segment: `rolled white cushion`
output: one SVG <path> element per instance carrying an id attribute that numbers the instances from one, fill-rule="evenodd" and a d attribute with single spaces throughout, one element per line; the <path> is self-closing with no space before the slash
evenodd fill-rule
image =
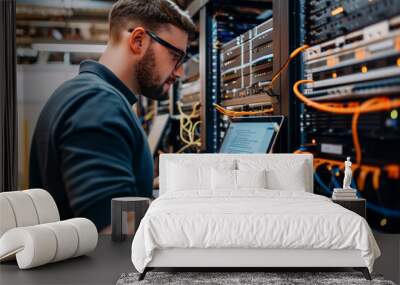
<path id="1" fill-rule="evenodd" d="M 74 256 L 78 248 L 78 243 L 79 241 L 78 234 L 70 223 L 62 222 L 55 222 L 53 223 L 43 224 L 43 226 L 49 228 L 54 233 L 56 237 L 57 247 L 55 255 L 51 262 L 56 262 L 62 260 L 67 259 Z"/>
<path id="2" fill-rule="evenodd" d="M 11 206 L 9 200 L 4 197 L 0 195 L 0 237 L 6 232 L 10 229 L 14 228 L 17 226 L 15 217 Z"/>
<path id="3" fill-rule="evenodd" d="M 26 269 L 39 266 L 51 262 L 55 255 L 57 246 L 56 237 L 52 230 L 42 225 L 38 225 L 34 226 L 13 228 L 5 233 L 0 240 L 0 259 L 7 257 L 9 258 L 16 254 L 17 263 L 20 269 Z"/>
<path id="4" fill-rule="evenodd" d="M 74 219 L 65 220 L 64 222 L 68 223 L 74 226 L 77 232 L 78 236 L 78 247 L 74 257 L 82 255 L 87 253 L 95 249 L 97 245 L 98 239 L 98 234 L 96 226 L 90 220 L 83 218 L 72 218 Z"/>
<path id="5" fill-rule="evenodd" d="M 22 192 L 28 194 L 33 201 L 38 215 L 39 220 L 39 224 L 49 223 L 59 221 L 60 219 L 59 213 L 55 202 L 53 198 L 50 193 L 42 189 L 29 189 Z"/>
<path id="6" fill-rule="evenodd" d="M 11 192 L 4 192 L 0 195 L 8 200 L 15 216 L 16 224 L 17 227 L 22 227 L 35 225 L 39 223 L 38 215 L 35 208 L 33 201 L 30 196 L 22 191 L 15 191 Z"/>
<path id="7" fill-rule="evenodd" d="M 0 193 L 0 237 L 8 230 L 15 227 L 28 226 L 58 221 L 60 220 L 60 218 L 58 210 L 54 200 L 48 192 L 42 189 L 28 189 L 30 190 L 5 192 Z"/>
<path id="8" fill-rule="evenodd" d="M 75 218 L 69 220 L 26 227 L 19 227 L 8 230 L 0 239 L 0 261 L 8 260 L 16 255 L 17 262 L 20 269 L 26 269 L 36 267 L 47 263 L 54 262 L 85 254 L 95 249 L 98 239 L 98 235 L 96 227 L 90 220 L 82 218 Z"/>

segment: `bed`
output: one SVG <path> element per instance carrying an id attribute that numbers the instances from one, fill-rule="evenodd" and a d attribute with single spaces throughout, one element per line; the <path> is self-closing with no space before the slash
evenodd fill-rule
<path id="1" fill-rule="evenodd" d="M 147 271 L 154 268 L 213 267 L 232 267 L 240 269 L 259 267 L 351 267 L 362 271 L 366 278 L 370 280 L 374 261 L 380 254 L 379 248 L 365 219 L 320 195 L 313 194 L 313 178 L 312 155 L 304 154 L 255 154 L 250 155 L 224 154 L 163 154 L 160 158 L 160 196 L 150 206 L 137 231 L 132 244 L 132 261 L 136 269 L 141 273 L 138 279 L 143 279 Z"/>

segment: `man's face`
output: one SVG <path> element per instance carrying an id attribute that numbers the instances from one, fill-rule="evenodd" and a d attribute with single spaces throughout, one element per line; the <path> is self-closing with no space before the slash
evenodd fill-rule
<path id="1" fill-rule="evenodd" d="M 183 70 L 182 66 L 176 67 L 177 62 L 179 59 L 179 54 L 156 41 L 150 37 L 150 44 L 143 57 L 138 63 L 136 73 L 137 81 L 142 94 L 143 95 L 149 98 L 157 100 L 164 100 L 168 98 L 168 91 L 175 81 L 183 74 Z M 155 34 L 160 38 L 177 48 L 185 52 L 188 41 L 188 35 L 183 31 L 171 25 L 169 29 L 163 29 Z"/>

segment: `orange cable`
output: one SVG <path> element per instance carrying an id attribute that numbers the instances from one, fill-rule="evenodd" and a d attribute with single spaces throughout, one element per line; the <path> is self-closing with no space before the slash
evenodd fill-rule
<path id="1" fill-rule="evenodd" d="M 271 113 L 275 110 L 272 108 L 265 109 L 258 111 L 234 111 L 226 109 L 215 103 L 213 104 L 217 111 L 229 117 L 239 116 L 246 115 L 255 115 L 269 113 Z"/>
<path id="2" fill-rule="evenodd" d="M 216 109 L 221 113 L 229 117 L 239 116 L 244 115 L 255 115 L 260 114 L 271 113 L 275 110 L 272 108 L 266 109 L 259 111 L 234 111 L 228 110 L 222 107 L 217 104 L 213 104 Z M 283 66 L 281 66 L 277 73 L 273 76 L 270 83 L 269 84 L 269 88 L 272 89 L 273 85 L 273 84 L 277 78 L 281 75 L 282 71 L 287 68 L 291 60 L 294 58 L 301 52 L 309 47 L 308 45 L 304 45 L 296 49 L 291 53 Z"/>
<path id="3" fill-rule="evenodd" d="M 372 184 L 375 191 L 379 190 L 380 178 L 382 173 L 382 169 L 377 166 L 367 165 L 363 165 L 355 163 L 353 165 L 354 170 L 359 169 L 359 174 L 357 179 L 357 183 L 361 191 L 365 189 L 365 180 L 368 174 L 372 174 Z M 315 157 L 313 165 L 316 172 L 322 164 L 327 164 L 327 168 L 338 167 L 342 171 L 344 171 L 344 167 L 342 162 L 330 159 L 320 158 Z M 396 180 L 400 179 L 400 164 L 389 164 L 383 167 L 387 174 L 390 179 Z M 295 153 L 299 154 L 306 153 L 311 153 L 304 151 L 300 150 L 296 150 Z"/>
<path id="4" fill-rule="evenodd" d="M 318 103 L 309 99 L 301 93 L 298 89 L 299 85 L 305 83 L 312 83 L 312 80 L 299 80 L 293 85 L 293 90 L 296 96 L 308 106 L 316 109 L 321 111 L 339 114 L 353 114 L 352 125 L 352 131 L 353 141 L 356 153 L 356 159 L 357 163 L 361 163 L 361 149 L 357 129 L 357 125 L 360 114 L 373 112 L 384 111 L 392 108 L 396 108 L 400 107 L 400 99 L 390 100 L 387 98 L 375 98 L 368 100 L 362 104 L 358 106 L 352 107 L 335 107 L 331 105 Z"/>
<path id="5" fill-rule="evenodd" d="M 400 99 L 396 99 L 382 102 L 373 106 L 366 108 L 360 106 L 356 107 L 333 107 L 326 104 L 319 103 L 311 100 L 302 94 L 299 90 L 299 85 L 306 83 L 310 83 L 315 82 L 312 80 L 299 80 L 294 84 L 293 89 L 294 93 L 302 102 L 308 106 L 321 111 L 339 114 L 353 114 L 356 112 L 364 113 L 368 113 L 387 110 L 393 108 L 400 108 Z"/>
<path id="6" fill-rule="evenodd" d="M 386 165 L 384 168 L 386 171 L 389 178 L 392 179 L 396 180 L 400 179 L 400 165 L 396 164 L 388 164 L 390 165 Z"/>
<path id="7" fill-rule="evenodd" d="M 357 165 L 361 165 L 361 149 L 357 129 L 357 125 L 360 114 L 364 113 L 368 113 L 388 110 L 392 108 L 396 108 L 400 107 L 400 99 L 389 100 L 388 98 L 375 98 L 368 100 L 359 106 L 351 107 L 335 107 L 315 102 L 309 99 L 301 93 L 298 89 L 299 85 L 305 83 L 310 83 L 314 81 L 310 80 L 299 80 L 294 84 L 293 89 L 296 96 L 308 106 L 316 109 L 321 111 L 339 114 L 353 114 L 352 125 L 352 129 L 353 141 L 356 153 L 356 157 Z M 369 170 L 362 168 L 360 174 L 358 178 L 359 188 L 363 189 L 365 185 L 365 178 Z M 375 189 L 378 189 L 379 184 L 380 170 L 376 171 L 377 170 L 373 171 L 373 185 Z"/>
<path id="8" fill-rule="evenodd" d="M 270 88 L 272 89 L 274 81 L 278 78 L 284 69 L 286 69 L 292 59 L 294 58 L 301 52 L 309 47 L 308 45 L 304 45 L 296 49 L 291 53 L 283 66 L 281 66 L 277 73 L 273 76 L 269 85 Z"/>

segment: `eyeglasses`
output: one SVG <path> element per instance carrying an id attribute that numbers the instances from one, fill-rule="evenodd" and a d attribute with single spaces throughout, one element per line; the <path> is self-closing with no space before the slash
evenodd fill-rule
<path id="1" fill-rule="evenodd" d="M 178 48 L 166 41 L 161 38 L 154 33 L 154 32 L 146 30 L 146 32 L 153 40 L 167 48 L 173 52 L 177 57 L 178 58 L 175 67 L 175 69 L 177 69 L 185 62 L 190 58 L 184 51 Z M 127 30 L 132 33 L 133 29 L 132 29 Z"/>
<path id="2" fill-rule="evenodd" d="M 154 40 L 165 47 L 173 51 L 178 57 L 177 64 L 176 62 L 175 69 L 179 68 L 184 62 L 186 62 L 189 58 L 189 56 L 185 52 L 166 41 L 161 38 L 154 33 L 150 31 L 146 31 L 147 34 Z"/>

